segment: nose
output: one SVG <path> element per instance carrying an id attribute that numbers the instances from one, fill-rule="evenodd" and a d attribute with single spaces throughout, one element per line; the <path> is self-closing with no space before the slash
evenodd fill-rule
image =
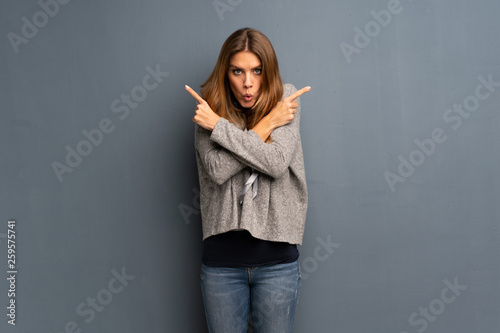
<path id="1" fill-rule="evenodd" d="M 253 86 L 252 79 L 250 73 L 249 73 L 245 75 L 244 83 L 243 83 L 245 88 L 251 88 Z"/>

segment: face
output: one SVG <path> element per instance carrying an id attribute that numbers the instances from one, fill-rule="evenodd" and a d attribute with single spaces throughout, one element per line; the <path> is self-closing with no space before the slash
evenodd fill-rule
<path id="1" fill-rule="evenodd" d="M 245 108 L 251 108 L 255 104 L 259 97 L 261 92 L 262 78 L 262 68 L 260 59 L 254 53 L 247 51 L 242 51 L 235 54 L 230 58 L 228 72 L 228 77 L 231 89 L 238 102 Z"/>

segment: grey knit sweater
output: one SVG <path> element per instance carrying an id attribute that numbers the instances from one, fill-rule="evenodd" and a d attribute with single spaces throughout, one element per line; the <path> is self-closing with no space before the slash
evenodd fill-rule
<path id="1" fill-rule="evenodd" d="M 212 133 L 195 124 L 195 144 L 200 186 L 200 203 L 203 231 L 203 238 L 233 230 L 248 230 L 254 237 L 264 240 L 286 242 L 293 244 L 302 244 L 308 200 L 302 148 L 299 126 L 300 120 L 300 101 L 298 97 L 299 105 L 293 121 L 286 125 L 275 129 L 271 134 L 272 143 L 264 143 L 256 132 L 249 130 L 242 130 L 223 118 L 219 119 Z M 239 201 L 239 196 L 253 170 L 258 173 L 258 191 L 256 197 L 252 199 L 252 190 L 247 192 L 241 205 Z M 296 90 L 292 84 L 284 84 L 284 97 L 293 94 Z"/>

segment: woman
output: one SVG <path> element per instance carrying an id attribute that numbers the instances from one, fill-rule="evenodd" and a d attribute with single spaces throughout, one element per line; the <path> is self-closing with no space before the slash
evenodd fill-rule
<path id="1" fill-rule="evenodd" d="M 297 244 L 302 244 L 307 204 L 307 192 L 299 125 L 300 108 L 298 97 L 311 88 L 306 87 L 298 91 L 291 85 L 283 86 L 275 53 L 270 41 L 261 32 L 246 27 L 233 33 L 224 43 L 213 71 L 202 87 L 201 98 L 190 86 L 185 89 L 199 102 L 194 116 L 195 128 L 195 144 L 200 186 L 200 200 L 203 230 L 203 243 L 201 285 L 209 332 L 247 332 L 249 314 L 252 314 L 254 332 L 292 332 L 300 284 Z"/>

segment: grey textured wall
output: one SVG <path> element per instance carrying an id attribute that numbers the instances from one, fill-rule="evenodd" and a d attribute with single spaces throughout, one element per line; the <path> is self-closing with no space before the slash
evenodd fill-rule
<path id="1" fill-rule="evenodd" d="M 1 24 L 0 129 L 0 266 L 1 332 L 206 332 L 199 283 L 201 236 L 192 118 L 195 102 L 184 90 L 185 83 L 197 88 L 209 75 L 225 37 L 240 27 L 251 26 L 264 32 L 275 46 L 284 80 L 300 88 L 310 84 L 314 89 L 303 96 L 302 134 L 310 200 L 304 244 L 300 249 L 303 280 L 295 332 L 458 333 L 496 333 L 500 331 L 499 223 L 500 219 L 499 135 L 500 79 L 500 2 L 493 0 L 252 1 L 248 0 L 166 1 L 3 0 L 0 5 Z M 8 245 L 17 262 L 8 267 Z"/>

